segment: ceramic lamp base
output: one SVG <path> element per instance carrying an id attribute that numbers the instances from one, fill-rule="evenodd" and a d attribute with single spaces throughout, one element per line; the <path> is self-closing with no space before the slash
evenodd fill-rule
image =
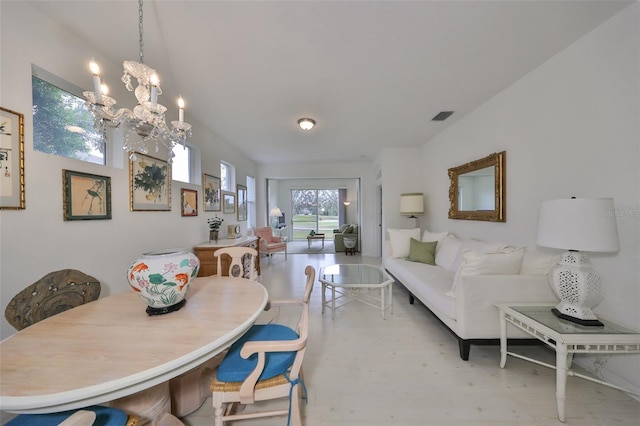
<path id="1" fill-rule="evenodd" d="M 173 305 L 165 307 L 156 308 L 148 306 L 146 309 L 146 313 L 150 316 L 154 316 L 167 314 L 178 310 L 182 308 L 186 303 L 186 299 L 184 299 L 179 302 Z"/>
<path id="2" fill-rule="evenodd" d="M 585 326 L 593 326 L 602 327 L 605 325 L 597 319 L 587 320 L 589 319 L 583 319 L 575 317 L 565 314 L 561 312 L 557 309 L 553 308 L 551 312 L 559 318 Z"/>

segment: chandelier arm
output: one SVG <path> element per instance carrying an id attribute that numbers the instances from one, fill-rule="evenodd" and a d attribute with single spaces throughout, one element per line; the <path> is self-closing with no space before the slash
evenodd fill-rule
<path id="1" fill-rule="evenodd" d="M 144 62 L 144 54 L 143 49 L 144 45 L 143 38 L 143 0 L 139 0 L 139 20 L 138 24 L 139 30 L 139 62 L 143 64 Z"/>

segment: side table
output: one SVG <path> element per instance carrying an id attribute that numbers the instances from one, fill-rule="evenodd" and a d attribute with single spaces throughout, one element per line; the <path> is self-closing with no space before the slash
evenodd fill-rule
<path id="1" fill-rule="evenodd" d="M 500 312 L 500 342 L 501 354 L 500 367 L 504 369 L 508 355 L 551 368 L 556 369 L 556 393 L 558 418 L 561 422 L 565 422 L 565 400 L 567 376 L 575 376 L 626 392 L 636 394 L 636 392 L 622 388 L 595 378 L 574 372 L 570 369 L 574 353 L 606 354 L 625 353 L 640 353 L 640 333 L 603 319 L 599 318 L 603 323 L 603 327 L 584 326 L 558 318 L 550 310 L 555 306 L 548 304 L 521 304 L 515 305 L 504 303 L 496 305 Z M 507 323 L 511 324 L 540 340 L 556 351 L 556 362 L 555 366 L 509 351 L 507 347 Z"/>

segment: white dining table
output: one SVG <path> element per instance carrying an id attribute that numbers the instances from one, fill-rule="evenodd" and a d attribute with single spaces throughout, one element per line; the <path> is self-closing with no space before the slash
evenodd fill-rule
<path id="1" fill-rule="evenodd" d="M 229 277 L 201 277 L 192 281 L 184 308 L 166 315 L 148 316 L 145 311 L 146 305 L 133 291 L 109 296 L 64 312 L 30 326 L 0 342 L 0 410 L 16 413 L 46 413 L 73 409 L 104 403 L 152 388 L 199 366 L 224 350 L 237 339 L 252 325 L 267 303 L 268 293 L 260 283 L 245 279 Z"/>

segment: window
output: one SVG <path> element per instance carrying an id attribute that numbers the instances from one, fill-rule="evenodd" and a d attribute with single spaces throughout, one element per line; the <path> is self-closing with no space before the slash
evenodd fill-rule
<path id="1" fill-rule="evenodd" d="M 174 180 L 188 183 L 192 183 L 192 149 L 187 143 L 186 145 L 178 144 L 173 147 L 174 156 L 172 163 L 172 180 Z"/>
<path id="2" fill-rule="evenodd" d="M 33 138 L 34 150 L 50 154 L 71 158 L 102 165 L 106 164 L 105 151 L 105 137 L 94 128 L 94 116 L 86 109 L 81 89 L 33 65 L 32 70 L 33 120 Z"/>
<path id="3" fill-rule="evenodd" d="M 247 228 L 254 228 L 256 225 L 256 212 L 255 205 L 256 201 L 255 184 L 255 178 L 248 175 L 246 179 L 247 187 Z"/>
<path id="4" fill-rule="evenodd" d="M 235 192 L 235 170 L 234 166 L 230 164 L 225 162 L 220 162 L 221 187 L 222 191 Z"/>
<path id="5" fill-rule="evenodd" d="M 302 190 L 291 190 L 292 221 L 293 229 L 293 239 L 304 239 L 312 231 L 319 233 L 332 234 L 333 230 L 338 227 L 338 189 L 304 189 Z"/>

